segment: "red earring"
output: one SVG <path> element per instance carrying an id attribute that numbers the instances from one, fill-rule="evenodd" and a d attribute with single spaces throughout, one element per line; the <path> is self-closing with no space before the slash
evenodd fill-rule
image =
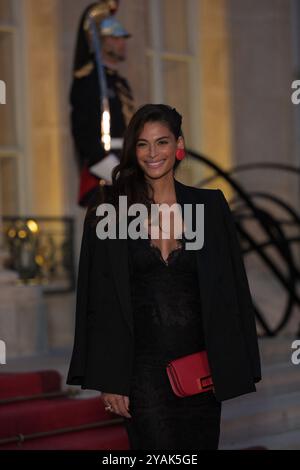
<path id="1" fill-rule="evenodd" d="M 176 154 L 176 159 L 179 160 L 183 160 L 185 157 L 186 156 L 185 149 L 177 149 Z"/>

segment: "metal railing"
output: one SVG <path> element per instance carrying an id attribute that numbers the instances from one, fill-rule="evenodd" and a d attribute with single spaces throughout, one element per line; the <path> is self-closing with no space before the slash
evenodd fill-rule
<path id="1" fill-rule="evenodd" d="M 265 191 L 247 191 L 243 184 L 236 177 L 237 173 L 256 170 L 262 171 L 267 170 L 275 170 L 283 172 L 288 172 L 296 176 L 300 177 L 300 168 L 283 164 L 258 162 L 236 166 L 226 171 L 208 158 L 192 150 L 187 150 L 188 157 L 214 171 L 213 175 L 198 182 L 195 187 L 203 187 L 211 183 L 219 177 L 228 184 L 234 193 L 234 197 L 229 201 L 235 221 L 237 230 L 240 238 L 242 251 L 244 256 L 255 253 L 268 270 L 270 274 L 282 288 L 285 294 L 285 305 L 280 315 L 280 319 L 275 326 L 271 324 L 263 310 L 257 303 L 253 301 L 257 321 L 264 331 L 263 336 L 275 336 L 286 326 L 295 310 L 296 306 L 300 307 L 300 297 L 297 291 L 300 279 L 299 259 L 292 253 L 292 246 L 300 246 L 300 218 L 299 207 L 293 207 L 278 196 Z M 249 221 L 255 221 L 266 238 L 263 242 L 257 240 L 254 233 L 246 227 Z M 287 216 L 283 219 L 278 217 L 277 213 L 263 206 L 260 201 L 269 201 Z M 295 229 L 295 235 L 291 236 L 286 233 L 286 227 Z M 300 323 L 295 336 L 300 338 Z M 268 250 L 271 246 L 276 256 L 272 256 Z"/>
<path id="2" fill-rule="evenodd" d="M 3 223 L 4 241 L 5 248 L 8 253 L 7 268 L 14 270 L 19 274 L 19 283 L 35 284 L 41 284 L 45 293 L 52 293 L 69 292 L 75 290 L 74 247 L 74 222 L 72 218 L 65 217 L 5 216 L 1 219 Z"/>

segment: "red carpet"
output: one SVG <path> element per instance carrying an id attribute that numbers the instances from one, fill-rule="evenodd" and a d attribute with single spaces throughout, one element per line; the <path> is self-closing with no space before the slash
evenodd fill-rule
<path id="1" fill-rule="evenodd" d="M 0 373 L 0 399 L 10 398 L 20 396 L 25 396 L 52 392 L 61 390 L 61 376 L 56 371 L 51 370 L 47 371 L 41 371 L 26 373 Z"/>
<path id="2" fill-rule="evenodd" d="M 104 450 L 125 450 L 129 448 L 126 431 L 122 422 L 116 424 L 110 423 L 105 427 L 100 427 L 97 423 L 101 424 L 110 421 L 120 419 L 120 417 L 113 415 L 105 410 L 100 397 L 85 399 L 77 399 L 65 397 L 43 398 L 41 394 L 57 392 L 61 392 L 61 375 L 55 371 L 39 371 L 38 372 L 7 374 L 0 374 L 0 446 L 0 450 L 18 449 L 23 450 Z M 68 429 L 80 426 L 91 427 L 91 429 L 73 430 Z M 39 433 L 52 433 L 46 436 L 41 435 L 28 439 L 28 436 Z M 1 403 L 4 399 L 15 399 L 10 403 Z M 17 442 L 6 442 L 12 439 Z M 25 437 L 20 441 L 20 435 Z"/>

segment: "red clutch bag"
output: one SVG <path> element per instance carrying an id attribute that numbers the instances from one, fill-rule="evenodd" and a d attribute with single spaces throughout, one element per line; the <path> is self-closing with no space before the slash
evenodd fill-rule
<path id="1" fill-rule="evenodd" d="M 180 397 L 184 397 L 208 391 L 214 389 L 206 351 L 201 351 L 174 360 L 167 364 L 167 372 L 173 392 Z"/>

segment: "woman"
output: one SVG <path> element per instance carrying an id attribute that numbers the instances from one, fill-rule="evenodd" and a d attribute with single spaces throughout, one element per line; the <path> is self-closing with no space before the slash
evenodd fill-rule
<path id="1" fill-rule="evenodd" d="M 90 209 L 85 221 L 79 270 L 75 335 L 74 348 L 67 383 L 101 391 L 101 398 L 111 412 L 124 417 L 131 448 L 150 450 L 217 449 L 220 429 L 221 401 L 255 391 L 255 383 L 261 379 L 260 362 L 252 301 L 233 221 L 227 202 L 220 190 L 197 189 L 183 185 L 174 179 L 175 161 L 184 157 L 184 142 L 181 129 L 181 117 L 176 110 L 164 105 L 150 105 L 139 109 L 132 118 L 126 132 L 121 161 L 113 173 L 112 186 L 99 191 L 99 198 Z M 154 220 L 149 216 L 146 221 L 147 238 L 115 238 L 99 239 L 95 226 L 97 219 L 95 209 L 102 202 L 109 202 L 118 210 L 119 195 L 127 195 L 128 208 L 134 203 L 142 203 L 150 212 L 151 204 L 178 204 L 182 209 L 182 230 L 178 230 L 177 217 L 171 218 L 171 226 L 167 238 L 162 236 L 163 224 L 158 220 L 159 238 L 151 237 Z M 213 390 L 182 397 L 177 396 L 173 391 L 166 369 L 167 364 L 172 360 L 190 355 L 199 351 L 206 351 L 213 381 Z M 185 215 L 186 204 L 194 207 L 204 204 L 204 245 L 197 250 L 187 249 L 186 227 L 191 222 Z M 198 212 L 193 210 L 192 227 L 198 226 Z"/>

